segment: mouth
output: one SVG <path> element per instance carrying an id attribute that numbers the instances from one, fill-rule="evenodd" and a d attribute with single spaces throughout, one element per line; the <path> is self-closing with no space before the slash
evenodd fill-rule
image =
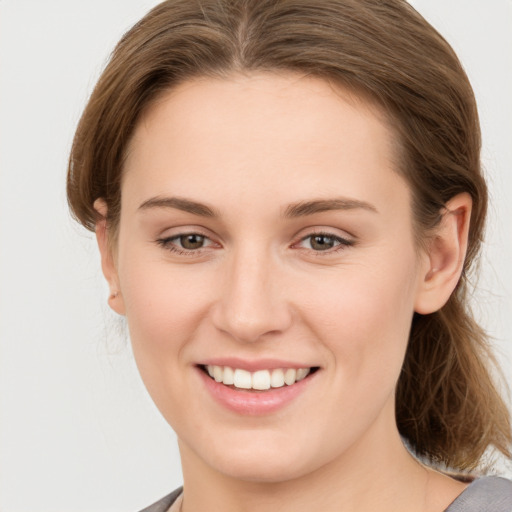
<path id="1" fill-rule="evenodd" d="M 244 369 L 229 366 L 207 365 L 200 365 L 197 367 L 212 380 L 234 390 L 240 390 L 258 392 L 263 392 L 280 388 L 293 386 L 297 383 L 309 377 L 318 371 L 320 367 L 279 368 L 263 369 L 252 372 Z"/>

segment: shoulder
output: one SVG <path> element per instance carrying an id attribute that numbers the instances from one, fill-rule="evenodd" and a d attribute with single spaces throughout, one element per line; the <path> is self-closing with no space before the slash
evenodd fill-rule
<path id="1" fill-rule="evenodd" d="M 512 481 L 499 477 L 488 476 L 474 480 L 444 512 L 512 512 Z"/>
<path id="2" fill-rule="evenodd" d="M 140 511 L 141 512 L 166 512 L 169 508 L 176 500 L 182 492 L 183 488 L 180 487 L 168 495 L 156 502 Z"/>

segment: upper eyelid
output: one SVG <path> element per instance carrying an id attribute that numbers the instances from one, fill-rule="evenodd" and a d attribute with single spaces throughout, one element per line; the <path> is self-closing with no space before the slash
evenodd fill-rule
<path id="1" fill-rule="evenodd" d="M 184 236 L 193 235 L 198 235 L 209 241 L 213 244 L 218 244 L 218 242 L 215 242 L 210 236 L 206 235 L 201 232 L 197 231 L 187 231 L 185 232 L 181 232 L 177 234 L 173 234 L 168 236 L 162 236 L 157 238 L 156 242 L 162 245 L 169 242 L 174 241 Z M 197 249 L 192 249 L 180 248 L 184 251 L 194 252 L 198 252 L 207 247 L 201 247 Z"/>
<path id="2" fill-rule="evenodd" d="M 208 230 L 198 226 L 184 227 L 178 226 L 180 227 L 168 228 L 161 231 L 162 234 L 157 235 L 155 239 L 162 240 L 169 240 L 178 238 L 182 236 L 191 235 L 199 235 L 209 239 L 210 240 L 219 239 L 219 237 L 212 236 L 210 230 Z"/>
<path id="3" fill-rule="evenodd" d="M 315 236 L 324 236 L 332 238 L 337 241 L 338 241 L 338 245 L 334 246 L 333 248 L 322 251 L 313 251 L 314 253 L 323 254 L 328 254 L 334 252 L 339 249 L 348 247 L 356 245 L 356 241 L 352 238 L 345 237 L 326 232 L 318 232 L 314 233 L 311 233 L 302 237 L 296 242 L 291 245 L 295 246 L 308 239 Z"/>
<path id="4" fill-rule="evenodd" d="M 300 231 L 294 238 L 300 241 L 311 236 L 320 235 L 328 236 L 339 239 L 349 241 L 354 241 L 357 237 L 345 230 L 338 229 L 340 228 L 317 226 L 319 227 L 312 227 L 306 228 Z"/>
<path id="5" fill-rule="evenodd" d="M 316 254 L 331 254 L 336 251 L 353 245 L 356 243 L 353 236 L 349 235 L 348 237 L 333 233 L 330 229 L 313 229 L 312 230 L 295 239 L 296 240 L 289 245 L 293 248 L 309 238 L 316 236 L 323 236 L 330 237 L 338 241 L 338 245 L 330 249 L 323 251 L 317 251 L 310 249 Z M 159 237 L 156 241 L 158 244 L 165 248 L 165 244 L 173 242 L 181 237 L 189 235 L 198 235 L 211 242 L 211 244 L 195 249 L 189 249 L 176 245 L 176 248 L 182 253 L 199 254 L 215 245 L 221 245 L 217 242 L 200 230 L 191 229 L 191 230 L 182 231 L 168 236 Z M 304 250 L 309 250 L 305 248 L 301 248 Z"/>
<path id="6" fill-rule="evenodd" d="M 346 235 L 336 233 L 331 230 L 334 228 L 328 229 L 330 228 L 305 228 L 309 231 L 305 233 L 296 235 L 292 238 L 299 240 L 302 240 L 311 236 L 320 235 L 331 236 L 335 238 L 343 239 L 347 240 L 347 238 L 351 240 L 356 237 L 345 231 Z M 188 235 L 199 235 L 209 239 L 213 240 L 212 236 L 211 236 L 205 232 L 208 231 L 201 228 L 192 227 L 191 229 L 182 230 L 171 234 L 158 236 L 158 239 L 173 239 Z M 300 230 L 303 232 L 307 230 Z M 163 232 L 168 231 L 168 229 Z"/>

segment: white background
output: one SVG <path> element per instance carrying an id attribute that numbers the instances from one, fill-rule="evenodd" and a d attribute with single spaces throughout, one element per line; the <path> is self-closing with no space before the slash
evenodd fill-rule
<path id="1" fill-rule="evenodd" d="M 182 483 L 175 437 L 147 396 L 137 374 L 119 320 L 105 307 L 107 290 L 101 279 L 96 248 L 92 236 L 69 220 L 64 189 L 67 156 L 77 120 L 108 55 L 122 33 L 157 2 L 149 0 L 0 0 L 0 479 L 0 512 L 27 512 L 136 511 Z M 487 329 L 494 336 L 508 381 L 512 384 L 512 201 L 512 0 L 416 0 L 412 3 L 453 45 L 466 68 L 476 91 L 483 126 L 484 162 L 491 189 L 492 204 L 480 292 L 474 306 Z"/>

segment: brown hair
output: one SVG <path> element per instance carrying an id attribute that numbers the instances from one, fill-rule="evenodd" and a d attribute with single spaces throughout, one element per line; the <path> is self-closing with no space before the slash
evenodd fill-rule
<path id="1" fill-rule="evenodd" d="M 169 0 L 157 6 L 121 38 L 91 97 L 78 126 L 71 152 L 67 187 L 69 203 L 75 218 L 92 231 L 98 216 L 92 205 L 98 197 L 107 202 L 109 230 L 115 235 L 120 211 L 120 188 L 124 154 L 139 116 L 158 95 L 179 83 L 198 76 L 228 76 L 235 72 L 286 70 L 320 77 L 370 97 L 390 115 L 400 148 L 400 171 L 412 189 L 414 217 L 419 232 L 425 234 L 438 223 L 445 203 L 459 192 L 469 192 L 473 202 L 468 251 L 461 280 L 445 307 L 433 314 L 413 317 L 409 344 L 396 392 L 396 414 L 399 431 L 415 452 L 433 462 L 463 471 L 476 468 L 486 448 L 493 446 L 509 457 L 512 438 L 509 413 L 491 378 L 489 362 L 494 362 L 484 333 L 472 318 L 467 299 L 468 275 L 480 248 L 486 211 L 487 191 L 480 167 L 480 130 L 474 95 L 463 68 L 448 43 L 404 0 L 205 0 Z"/>

